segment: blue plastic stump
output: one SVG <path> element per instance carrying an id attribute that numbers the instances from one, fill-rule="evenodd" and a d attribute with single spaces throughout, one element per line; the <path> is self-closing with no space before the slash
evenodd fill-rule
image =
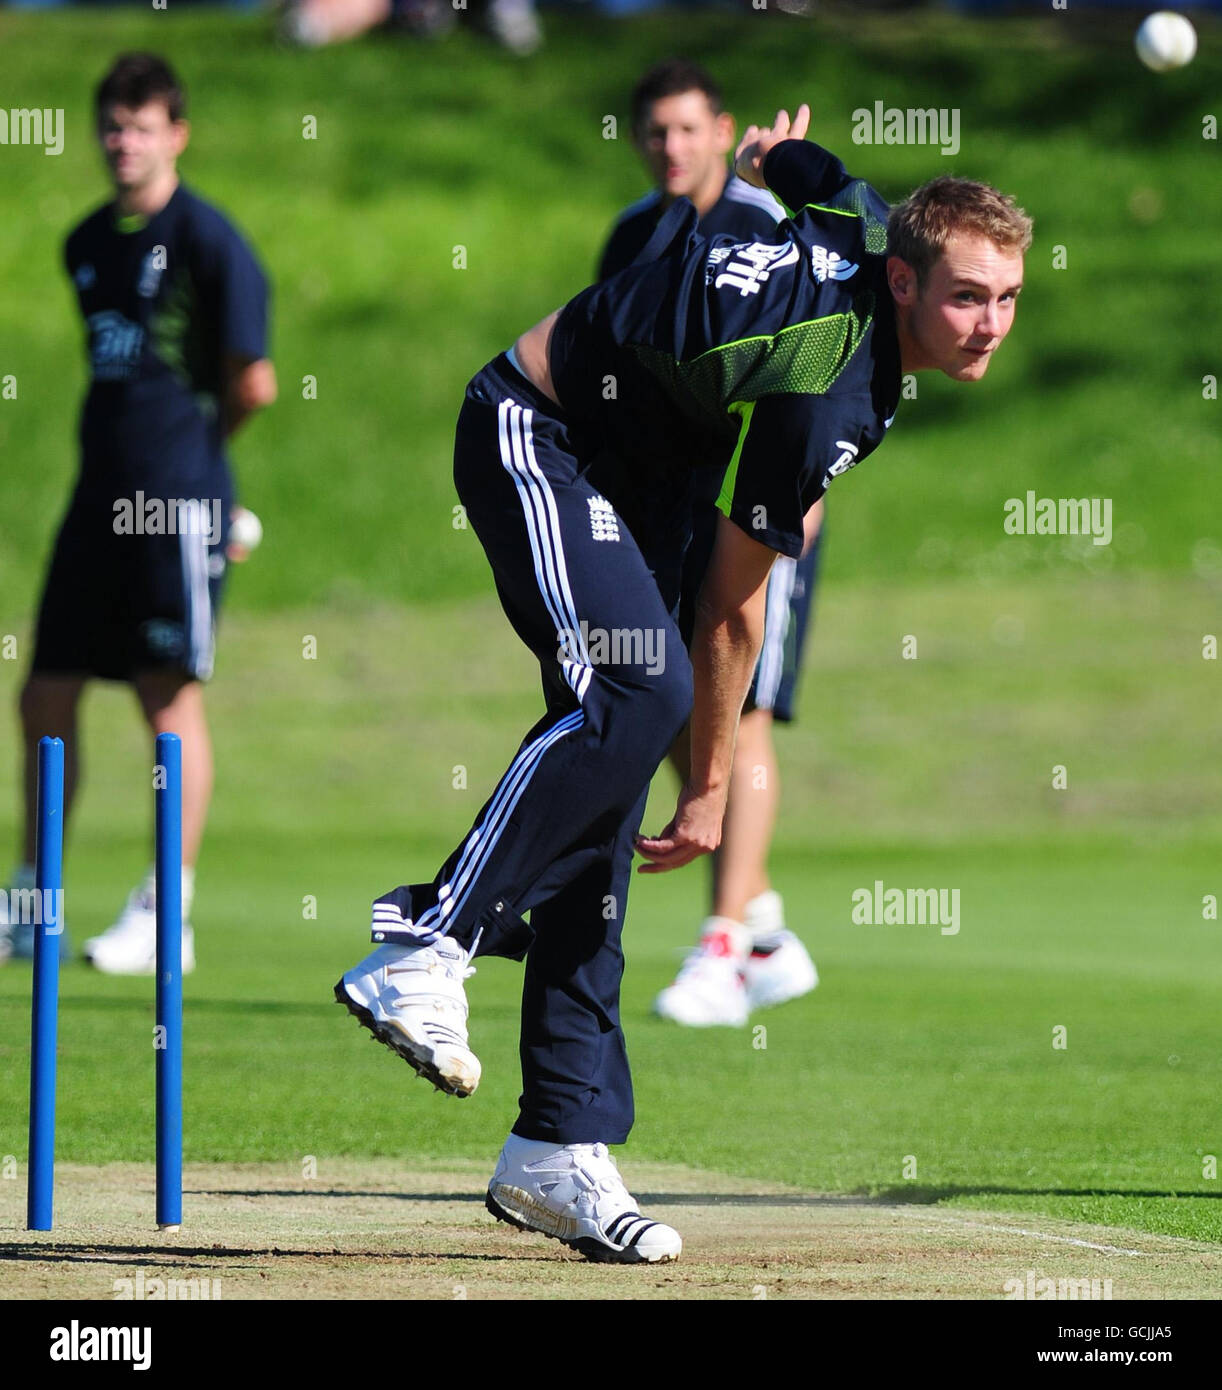
<path id="1" fill-rule="evenodd" d="M 27 1225 L 29 1230 L 51 1231 L 53 1223 L 57 1029 L 63 856 L 64 744 L 60 738 L 42 737 L 38 750 L 35 929 L 34 934 Z"/>
<path id="2" fill-rule="evenodd" d="M 157 780 L 155 785 L 156 975 L 156 1222 L 160 1230 L 176 1230 L 182 1223 L 182 820 L 181 742 L 177 734 L 162 733 L 156 739 Z"/>

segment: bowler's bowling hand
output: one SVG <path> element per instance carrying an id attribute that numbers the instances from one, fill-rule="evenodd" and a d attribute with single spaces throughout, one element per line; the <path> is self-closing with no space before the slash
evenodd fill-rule
<path id="1" fill-rule="evenodd" d="M 762 170 L 764 160 L 769 151 L 785 139 L 805 139 L 811 115 L 809 104 L 802 103 L 791 123 L 788 113 L 783 109 L 778 111 L 772 127 L 749 126 L 740 141 L 735 158 L 735 172 L 739 178 L 759 188 L 766 188 Z"/>
<path id="2" fill-rule="evenodd" d="M 637 867 L 640 873 L 660 873 L 680 867 L 718 848 L 726 802 L 725 792 L 695 792 L 685 786 L 680 794 L 675 816 L 658 837 L 635 836 L 636 851 L 649 862 Z"/>

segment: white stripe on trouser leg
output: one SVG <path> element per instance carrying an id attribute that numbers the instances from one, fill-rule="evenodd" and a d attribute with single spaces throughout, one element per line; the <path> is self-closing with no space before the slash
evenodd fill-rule
<path id="1" fill-rule="evenodd" d="M 797 570 L 797 562 L 790 557 L 782 556 L 775 561 L 769 577 L 766 604 L 765 632 L 759 662 L 754 705 L 761 709 L 773 709 L 783 674 L 785 643 L 791 615 L 790 606 Z"/>
<path id="2" fill-rule="evenodd" d="M 558 635 L 567 630 L 580 660 L 561 663 L 565 678 L 580 702 L 593 674 L 578 622 L 568 578 L 558 513 L 552 490 L 534 455 L 531 411 L 508 399 L 498 406 L 498 441 L 502 465 L 512 475 L 521 502 L 537 586 Z M 439 888 L 439 904 L 427 910 L 414 925 L 416 931 L 439 936 L 444 930 L 444 921 L 463 907 L 542 756 L 553 743 L 585 722 L 579 710 L 563 719 L 520 752 L 502 780 L 485 817 L 469 837 L 450 879 Z"/>
<path id="3" fill-rule="evenodd" d="M 521 408 L 511 401 L 502 401 L 498 409 L 498 430 L 500 453 L 502 465 L 514 479 L 519 495 L 534 564 L 536 583 L 559 638 L 559 633 L 567 624 L 556 596 L 550 554 L 544 549 L 534 500 L 528 480 L 523 477 L 517 461 L 518 453 L 517 436 L 520 425 Z"/>
<path id="4" fill-rule="evenodd" d="M 471 833 L 450 879 L 440 886 L 438 904 L 428 909 L 413 926 L 416 932 L 427 934 L 429 940 L 445 933 L 445 920 L 460 910 L 467 900 L 478 876 L 501 837 L 506 821 L 517 805 L 535 769 L 550 746 L 567 734 L 580 728 L 585 722 L 584 712 L 577 710 L 566 716 L 521 750 L 502 779 L 483 819 Z M 379 918 L 375 908 L 375 926 Z"/>
<path id="5" fill-rule="evenodd" d="M 214 623 L 208 572 L 208 549 L 207 540 L 202 531 L 196 537 L 197 580 L 200 599 L 198 609 L 200 658 L 195 673 L 202 681 L 211 678 L 214 662 Z"/>
<path id="6" fill-rule="evenodd" d="M 186 671 L 195 678 L 206 679 L 211 675 L 213 634 L 210 591 L 208 586 L 206 541 L 200 530 L 194 503 L 180 509 L 178 514 L 180 559 L 184 606 L 183 625 L 186 648 L 183 664 Z"/>
<path id="7" fill-rule="evenodd" d="M 580 701 L 588 688 L 592 673 L 588 652 L 579 624 L 568 580 L 562 536 L 553 493 L 534 456 L 532 423 L 533 412 L 512 402 L 510 408 L 509 454 L 502 453 L 503 464 L 512 474 L 518 487 L 533 545 L 537 543 L 536 576 L 550 613 L 557 624 L 557 638 L 562 629 L 570 634 L 570 646 L 576 645 L 577 661 L 567 660 L 561 663 L 564 677 Z M 537 563 L 540 554 L 546 562 L 541 566 Z"/>
<path id="8" fill-rule="evenodd" d="M 183 659 L 184 667 L 189 672 L 193 672 L 194 654 L 194 616 L 195 598 L 190 558 L 186 535 L 180 527 L 178 536 L 183 602 L 183 634 L 186 646 Z"/>
<path id="9" fill-rule="evenodd" d="M 577 613 L 570 586 L 563 546 L 563 538 L 554 494 L 535 456 L 532 427 L 532 413 L 528 409 L 523 416 L 525 463 L 542 495 L 547 514 L 547 523 L 553 540 L 560 595 L 571 624 L 571 629 L 579 644 L 579 653 L 584 669 L 577 692 L 579 701 L 584 694 L 593 673 L 587 648 L 577 620 Z"/>
<path id="10" fill-rule="evenodd" d="M 578 625 L 567 578 L 562 539 L 554 502 L 549 485 L 533 460 L 533 439 L 528 456 L 522 437 L 530 438 L 531 412 L 511 401 L 505 401 L 499 409 L 501 460 L 517 486 L 530 541 L 537 585 L 555 627 L 558 644 L 562 631 L 570 634 L 569 647 L 576 646 L 578 659 L 561 661 L 560 666 L 565 680 L 580 701 L 588 687 L 590 676 L 588 653 Z"/>
<path id="11" fill-rule="evenodd" d="M 515 807 L 536 766 L 551 745 L 566 734 L 581 727 L 584 722 L 584 713 L 575 711 L 547 730 L 518 754 L 502 779 L 483 819 L 471 833 L 451 876 L 439 889 L 439 902 L 436 908 L 427 910 L 421 920 L 427 930 L 433 926 L 430 914 L 436 913 L 438 918 L 451 916 L 466 899 L 471 885 L 499 840 L 504 823 Z"/>

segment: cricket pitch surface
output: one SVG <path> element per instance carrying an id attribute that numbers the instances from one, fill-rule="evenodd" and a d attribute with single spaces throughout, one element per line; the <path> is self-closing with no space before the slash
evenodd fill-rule
<path id="1" fill-rule="evenodd" d="M 176 1235 L 155 1230 L 152 1165 L 59 1166 L 54 1232 L 26 1232 L 24 1182 L 0 1181 L 0 1283 L 7 1299 L 219 1298 L 243 1299 L 705 1299 L 1004 1298 L 1017 1280 L 1027 1292 L 1038 1279 L 1107 1281 L 1114 1300 L 1210 1297 L 1222 1281 L 1222 1249 L 1210 1243 L 1031 1216 L 815 1194 L 676 1165 L 623 1162 L 624 1177 L 646 1215 L 676 1226 L 686 1243 L 680 1261 L 655 1267 L 590 1264 L 556 1242 L 495 1223 L 482 1206 L 491 1165 L 464 1161 L 321 1160 L 301 1164 L 189 1165 L 184 1175 L 184 1225 Z"/>

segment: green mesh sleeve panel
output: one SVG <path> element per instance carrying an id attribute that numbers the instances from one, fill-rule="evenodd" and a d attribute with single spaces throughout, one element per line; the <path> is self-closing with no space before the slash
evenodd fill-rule
<path id="1" fill-rule="evenodd" d="M 865 243 L 868 252 L 881 255 L 885 253 L 887 244 L 887 224 L 878 218 L 875 204 L 871 203 L 870 195 L 873 191 L 866 181 L 858 179 L 851 182 L 822 204 L 808 204 L 808 206 L 860 217 L 864 223 Z"/>
<path id="2" fill-rule="evenodd" d="M 790 325 L 776 333 L 734 341 L 710 350 L 689 361 L 677 361 L 667 353 L 639 344 L 632 348 L 642 366 L 661 383 L 669 396 L 687 413 L 699 416 L 724 413 L 730 401 L 754 401 L 765 395 L 781 393 L 826 394 L 843 371 L 867 333 L 873 318 L 874 298 L 872 291 L 855 301 L 850 311 Z"/>

